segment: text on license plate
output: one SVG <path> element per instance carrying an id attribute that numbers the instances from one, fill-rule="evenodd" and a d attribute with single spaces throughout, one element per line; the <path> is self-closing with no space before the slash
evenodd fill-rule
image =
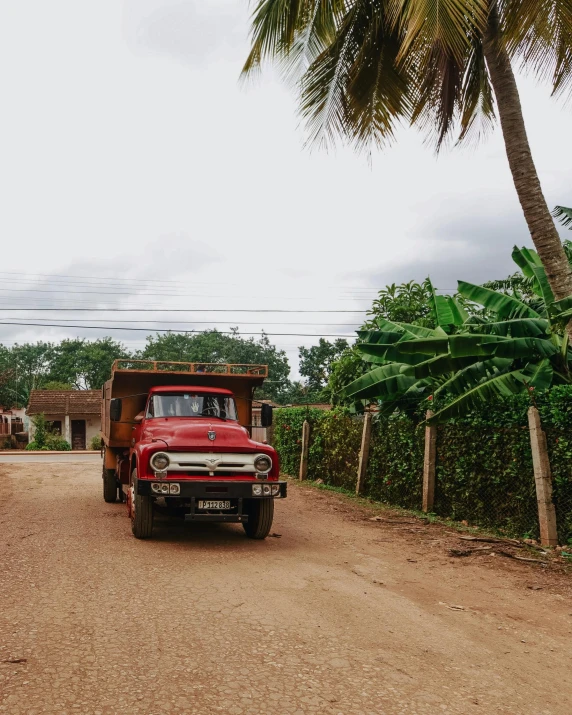
<path id="1" fill-rule="evenodd" d="M 199 500 L 197 505 L 199 509 L 214 509 L 218 510 L 225 509 L 229 509 L 231 505 L 229 500 Z"/>

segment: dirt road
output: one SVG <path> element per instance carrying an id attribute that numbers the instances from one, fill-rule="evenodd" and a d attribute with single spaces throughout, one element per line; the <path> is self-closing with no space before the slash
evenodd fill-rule
<path id="1" fill-rule="evenodd" d="M 282 535 L 259 543 L 247 540 L 236 525 L 186 525 L 177 521 L 161 522 L 154 541 L 136 541 L 131 535 L 124 505 L 108 505 L 101 500 L 98 464 L 0 465 L 0 713 L 35 715 L 42 713 L 119 714 L 206 713 L 253 714 L 454 713 L 569 714 L 572 710 L 572 603 L 565 579 L 538 573 L 541 567 L 491 559 L 451 559 L 443 547 L 443 527 L 390 526 L 369 521 L 362 511 L 331 494 L 293 486 L 288 499 L 278 505 L 274 532 Z"/>

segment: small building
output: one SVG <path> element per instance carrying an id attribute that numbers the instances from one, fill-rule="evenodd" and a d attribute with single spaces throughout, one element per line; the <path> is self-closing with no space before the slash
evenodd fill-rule
<path id="1" fill-rule="evenodd" d="M 73 450 L 85 450 L 93 437 L 99 436 L 101 427 L 101 409 L 102 399 L 100 390 L 32 390 L 26 412 L 28 418 L 42 413 L 51 424 L 54 431 L 58 433 L 69 442 Z M 29 431 L 29 440 L 34 441 L 34 425 L 30 420 Z"/>
<path id="2" fill-rule="evenodd" d="M 8 409 L 0 406 L 0 435 L 8 436 L 26 431 L 27 422 L 25 416 L 25 410 L 22 408 L 14 408 Z"/>

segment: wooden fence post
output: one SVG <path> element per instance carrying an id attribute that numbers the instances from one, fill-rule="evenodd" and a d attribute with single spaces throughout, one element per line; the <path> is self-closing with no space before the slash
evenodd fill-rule
<path id="1" fill-rule="evenodd" d="M 432 511 L 434 503 L 435 481 L 436 459 L 436 443 L 437 429 L 436 425 L 426 425 L 425 432 L 425 445 L 423 475 L 423 500 L 422 509 L 425 513 Z M 429 419 L 434 413 L 429 409 L 426 414 L 426 419 Z"/>
<path id="2" fill-rule="evenodd" d="M 304 480 L 307 478 L 308 470 L 308 457 L 309 447 L 310 425 L 308 421 L 304 421 L 303 425 L 302 434 L 302 448 L 300 465 L 299 476 L 299 480 Z"/>
<path id="3" fill-rule="evenodd" d="M 548 454 L 546 437 L 541 425 L 539 413 L 536 407 L 532 406 L 528 411 L 528 417 L 533 464 L 536 489 L 541 544 L 547 546 L 556 546 L 558 542 L 555 508 L 552 499 L 552 484 L 551 469 Z"/>
<path id="4" fill-rule="evenodd" d="M 372 424 L 372 415 L 370 411 L 365 414 L 362 436 L 361 447 L 359 456 L 358 471 L 357 475 L 356 492 L 358 496 L 362 493 L 365 480 L 368 463 Z"/>

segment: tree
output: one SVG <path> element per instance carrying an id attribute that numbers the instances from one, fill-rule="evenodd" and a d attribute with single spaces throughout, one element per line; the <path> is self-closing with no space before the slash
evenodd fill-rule
<path id="1" fill-rule="evenodd" d="M 324 399 L 324 390 L 328 383 L 333 364 L 349 347 L 347 340 L 339 338 L 332 342 L 320 337 L 318 344 L 309 348 L 299 347 L 300 366 L 299 370 L 301 375 L 306 378 L 306 385 L 308 392 L 308 401 Z"/>
<path id="2" fill-rule="evenodd" d="M 1 389 L 5 404 L 24 406 L 28 403 L 30 390 L 41 388 L 48 378 L 54 347 L 51 343 L 38 342 L 34 343 L 16 344 L 10 349 L 2 346 L 0 360 L 9 372 L 9 378 Z"/>
<path id="3" fill-rule="evenodd" d="M 123 345 L 109 337 L 91 341 L 83 339 L 64 340 L 54 347 L 49 374 L 50 380 L 71 385 L 76 389 L 100 389 L 105 381 L 111 377 L 111 367 L 115 359 L 130 357 Z"/>
<path id="4" fill-rule="evenodd" d="M 289 374 L 290 369 L 285 352 L 277 350 L 263 333 L 257 341 L 253 338 L 245 339 L 235 330 L 231 336 L 214 329 L 194 334 L 178 334 L 170 333 L 148 336 L 145 348 L 138 356 L 142 359 L 210 363 L 261 364 L 268 365 L 269 377 L 262 387 L 257 390 L 256 397 L 260 399 L 270 399 L 280 402 L 286 397 L 290 388 Z"/>
<path id="5" fill-rule="evenodd" d="M 555 301 L 544 270 L 536 253 L 526 248 L 514 248 L 513 258 L 525 276 L 531 278 L 533 289 L 538 299 L 537 309 L 511 296 L 459 280 L 458 289 L 469 305 L 482 305 L 487 315 L 447 313 L 442 302 L 442 309 L 437 310 L 438 326 L 433 329 L 379 319 L 377 330 L 361 331 L 356 348 L 372 366 L 367 373 L 344 388 L 343 394 L 346 398 L 367 400 L 378 399 L 386 413 L 413 408 L 425 399 L 432 399 L 434 408 L 440 403 L 434 419 L 439 420 L 463 414 L 478 403 L 489 400 L 492 396 L 547 389 L 553 384 L 572 384 L 572 352 L 569 348 L 568 334 L 562 329 L 572 314 L 571 300 Z"/>
<path id="6" fill-rule="evenodd" d="M 434 327 L 435 323 L 431 313 L 429 301 L 433 288 L 429 278 L 422 284 L 412 281 L 398 285 L 394 284 L 386 286 L 383 290 L 379 291 L 378 296 L 373 302 L 372 307 L 367 313 L 370 322 L 378 318 L 383 318 L 392 321 L 412 323 L 428 327 Z"/>
<path id="7" fill-rule="evenodd" d="M 43 385 L 42 389 L 48 391 L 72 391 L 75 389 L 73 385 L 55 380 L 52 380 L 47 382 Z"/>
<path id="8" fill-rule="evenodd" d="M 569 0 L 259 0 L 252 21 L 252 48 L 243 70 L 245 76 L 254 71 L 268 58 L 278 60 L 283 75 L 298 80 L 300 111 L 306 121 L 311 142 L 323 146 L 337 136 L 351 140 L 359 148 L 383 145 L 393 138 L 396 125 L 403 121 L 420 126 L 438 147 L 457 131 L 458 142 L 481 136 L 494 122 L 498 113 L 510 169 L 526 222 L 555 298 L 561 300 L 572 295 L 572 273 L 544 197 L 532 157 L 512 65 L 516 64 L 549 81 L 554 95 L 565 95 L 572 84 L 572 11 Z"/>

